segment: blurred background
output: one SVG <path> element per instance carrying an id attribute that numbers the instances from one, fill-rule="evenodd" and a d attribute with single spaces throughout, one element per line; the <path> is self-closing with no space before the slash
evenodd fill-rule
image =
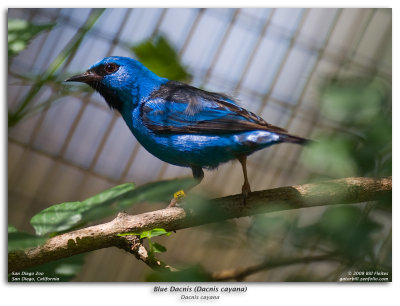
<path id="1" fill-rule="evenodd" d="M 84 71 L 103 57 L 115 55 L 137 58 L 159 75 L 182 81 L 207 90 L 226 93 L 236 98 L 240 105 L 296 135 L 321 140 L 315 149 L 307 151 L 299 146 L 284 144 L 257 152 L 248 159 L 249 180 L 253 191 L 308 182 L 322 178 L 335 178 L 360 175 L 371 176 L 391 175 L 392 9 L 304 9 L 230 8 L 212 9 L 142 8 L 133 9 L 9 9 L 8 122 L 8 222 L 20 230 L 33 233 L 29 220 L 40 211 L 53 204 L 82 200 L 118 184 L 133 182 L 137 185 L 167 179 L 190 176 L 191 170 L 166 164 L 149 154 L 136 140 L 118 114 L 110 110 L 102 98 L 88 87 L 61 82 L 68 77 Z M 210 225 L 178 231 L 170 236 L 158 238 L 168 250 L 159 257 L 171 265 L 185 266 L 198 265 L 210 272 L 252 265 L 270 258 L 280 258 L 289 255 L 307 255 L 328 248 L 342 251 L 349 257 L 349 247 L 364 237 L 357 262 L 378 264 L 387 268 L 391 265 L 391 209 L 377 209 L 366 204 L 340 208 L 320 208 L 278 213 L 224 222 L 222 226 Z M 103 249 L 86 255 L 74 281 L 145 281 L 153 272 L 133 256 L 117 249 Z M 339 261 L 301 263 L 265 270 L 247 277 L 247 281 L 281 281 L 296 280 L 335 281 L 350 265 Z M 240 163 L 234 162 L 223 165 L 216 171 L 206 171 L 204 180 L 196 190 L 217 197 L 240 193 L 243 180 Z M 342 240 L 331 239 L 336 227 L 327 232 L 320 220 L 337 220 L 338 215 L 344 223 L 340 223 Z M 143 203 L 132 208 L 129 213 L 139 213 L 164 207 Z M 348 239 L 348 229 L 361 220 L 358 234 Z"/>

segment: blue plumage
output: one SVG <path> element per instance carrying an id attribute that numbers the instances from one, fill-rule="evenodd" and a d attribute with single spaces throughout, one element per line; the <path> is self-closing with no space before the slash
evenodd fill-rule
<path id="1" fill-rule="evenodd" d="M 156 75 L 134 59 L 123 57 L 107 57 L 92 66 L 83 74 L 72 77 L 67 80 L 87 83 L 102 95 L 111 108 L 117 109 L 138 141 L 153 155 L 166 162 L 174 165 L 192 168 L 193 174 L 200 182 L 203 177 L 203 168 L 211 169 L 236 158 L 241 162 L 245 178 L 245 183 L 242 190 L 245 197 L 250 190 L 246 168 L 246 157 L 256 151 L 277 143 L 287 142 L 303 144 L 307 141 L 303 138 L 290 135 L 283 129 L 269 124 L 258 116 L 236 105 L 235 101 L 226 95 L 208 92 L 179 82 L 169 80 Z"/>

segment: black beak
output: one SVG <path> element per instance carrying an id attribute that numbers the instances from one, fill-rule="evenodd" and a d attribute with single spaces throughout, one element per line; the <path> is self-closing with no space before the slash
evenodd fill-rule
<path id="1" fill-rule="evenodd" d="M 76 82 L 91 83 L 100 81 L 102 78 L 102 76 L 100 76 L 89 70 L 82 74 L 73 76 L 65 80 L 65 82 Z"/>

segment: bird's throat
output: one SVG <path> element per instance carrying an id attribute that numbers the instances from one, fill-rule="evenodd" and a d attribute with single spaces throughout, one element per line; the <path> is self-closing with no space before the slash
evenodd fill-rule
<path id="1" fill-rule="evenodd" d="M 92 88 L 93 88 L 97 91 L 103 96 L 110 108 L 115 109 L 122 113 L 123 103 L 122 99 L 119 97 L 118 93 L 111 89 L 105 86 L 100 83 L 96 84 L 90 84 Z"/>

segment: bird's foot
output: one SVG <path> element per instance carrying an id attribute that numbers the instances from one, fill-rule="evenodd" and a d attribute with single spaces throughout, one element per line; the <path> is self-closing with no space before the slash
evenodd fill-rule
<path id="1" fill-rule="evenodd" d="M 180 190 L 176 192 L 175 192 L 173 197 L 170 202 L 170 205 L 169 203 L 168 208 L 170 207 L 174 207 L 179 206 L 179 204 L 186 196 L 184 190 Z"/>
<path id="2" fill-rule="evenodd" d="M 251 190 L 250 186 L 248 182 L 245 182 L 243 186 L 242 187 L 243 202 L 244 206 L 246 203 L 246 199 L 251 191 Z"/>
<path id="3" fill-rule="evenodd" d="M 242 193 L 245 198 L 247 198 L 248 195 L 251 191 L 250 185 L 248 183 L 244 183 L 244 185 L 242 187 Z"/>

